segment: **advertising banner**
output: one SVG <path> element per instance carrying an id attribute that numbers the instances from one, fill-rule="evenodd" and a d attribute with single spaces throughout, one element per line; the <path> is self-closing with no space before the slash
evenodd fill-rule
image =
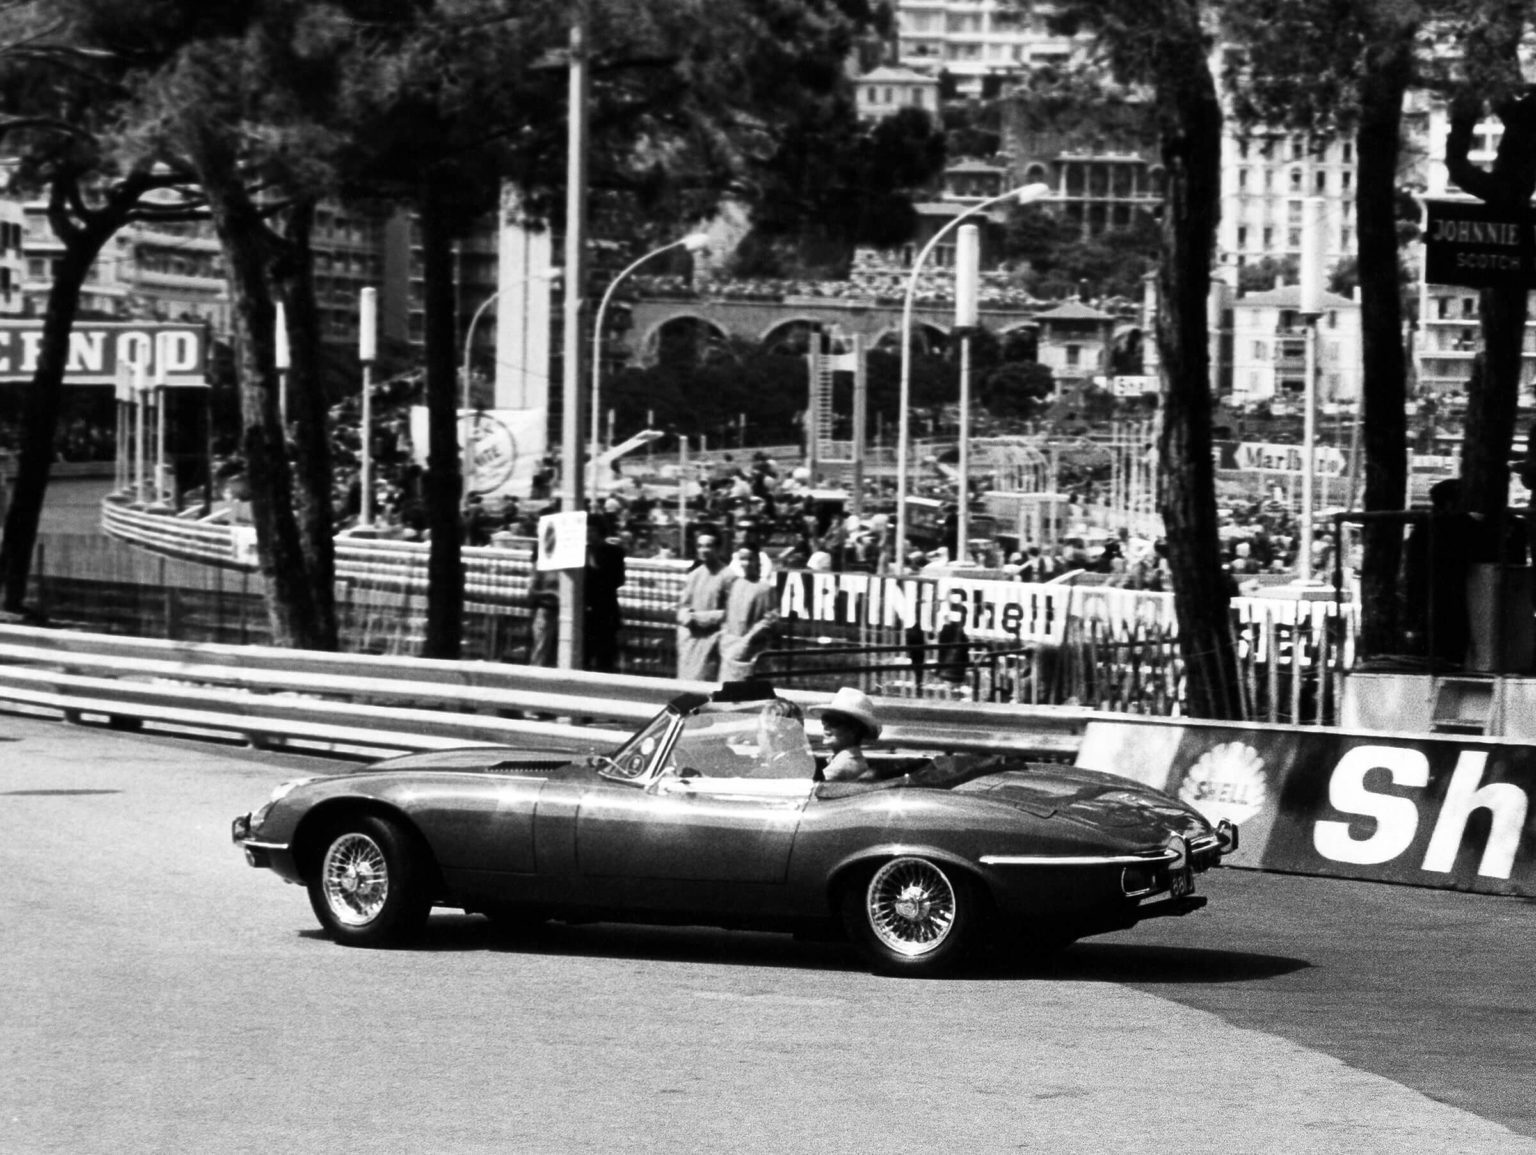
<path id="1" fill-rule="evenodd" d="M 1064 640 L 1067 622 L 1098 623 L 1116 631 L 1140 628 L 1146 632 L 1172 630 L 1176 624 L 1172 594 L 1091 584 L 1026 583 L 993 579 L 950 577 L 885 576 L 860 572 L 781 571 L 776 575 L 781 618 L 853 626 L 920 628 L 931 633 L 949 621 L 958 622 L 973 641 L 1059 644 Z M 1238 623 L 1274 623 L 1320 630 L 1336 608 L 1331 602 L 1301 602 L 1272 598 L 1236 598 L 1231 603 Z"/>
<path id="2" fill-rule="evenodd" d="M 1284 443 L 1229 442 L 1218 441 L 1213 443 L 1213 463 L 1220 469 L 1270 473 L 1292 473 L 1299 477 L 1305 468 L 1306 460 L 1304 446 Z M 1345 451 L 1333 446 L 1315 445 L 1314 450 L 1314 474 L 1323 477 L 1342 477 L 1347 464 Z"/>
<path id="3" fill-rule="evenodd" d="M 207 327 L 197 323 L 119 322 L 77 321 L 71 334 L 64 380 L 66 384 L 118 384 L 121 375 L 126 379 L 136 367 L 143 367 L 145 379 L 152 385 L 162 381 L 169 386 L 205 385 L 208 350 Z M 0 382 L 30 381 L 35 373 L 42 342 L 41 320 L 4 320 L 0 322 Z"/>
<path id="4" fill-rule="evenodd" d="M 545 442 L 546 410 L 541 409 L 518 409 L 460 410 L 458 414 L 458 442 L 462 454 L 467 444 L 471 449 L 466 470 L 467 491 L 487 499 L 509 496 L 525 498 L 529 495 Z M 425 468 L 428 456 L 428 409 L 424 406 L 412 407 L 410 426 L 414 460 Z"/>
<path id="5" fill-rule="evenodd" d="M 1425 253 L 1425 281 L 1432 284 L 1488 287 L 1504 283 L 1536 287 L 1536 247 L 1530 234 L 1531 222 L 1517 220 L 1518 213 L 1489 206 L 1481 202 L 1426 201 L 1427 225 L 1424 233 Z"/>
<path id="6" fill-rule="evenodd" d="M 1108 721 L 1088 723 L 1077 764 L 1122 774 L 1179 796 L 1213 820 L 1229 818 L 1240 826 L 1240 848 L 1229 864 L 1305 874 L 1382 881 L 1493 894 L 1536 896 L 1536 748 L 1514 744 L 1272 727 Z"/>

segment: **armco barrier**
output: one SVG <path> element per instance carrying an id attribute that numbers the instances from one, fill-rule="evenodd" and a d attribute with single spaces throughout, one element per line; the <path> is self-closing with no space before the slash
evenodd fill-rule
<path id="1" fill-rule="evenodd" d="M 1241 845 L 1229 864 L 1284 872 L 1398 883 L 1492 894 L 1536 897 L 1536 747 L 1498 740 L 1257 725 L 1250 726 L 1157 719 L 1100 717 L 1086 724 L 1077 764 L 1111 770 L 1165 790 L 1193 804 L 1213 819 L 1228 817 L 1240 826 Z"/>
<path id="2" fill-rule="evenodd" d="M 187 643 L 0 625 L 0 701 L 59 711 L 71 720 L 94 715 L 132 724 L 163 724 L 237 734 L 258 745 L 346 746 L 382 750 L 422 750 L 481 742 L 545 745 L 576 750 L 610 749 L 678 692 L 714 688 L 702 683 L 499 664 L 337 654 L 266 647 Z M 1090 712 L 1075 709 L 897 701 L 882 702 L 887 744 L 960 750 L 1010 750 L 1048 758 L 1071 758 Z M 785 690 L 783 695 L 809 706 L 826 701 L 826 694 Z"/>

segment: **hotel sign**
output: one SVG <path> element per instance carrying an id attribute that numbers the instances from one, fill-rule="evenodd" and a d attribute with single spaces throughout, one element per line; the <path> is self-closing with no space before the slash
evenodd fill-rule
<path id="1" fill-rule="evenodd" d="M 1528 220 L 1524 237 L 1515 213 L 1480 202 L 1429 202 L 1427 208 L 1425 280 L 1432 284 L 1488 287 L 1517 283 L 1536 288 L 1536 234 L 1532 234 Z"/>
<path id="2" fill-rule="evenodd" d="M 208 340 L 206 328 L 202 324 L 180 323 L 76 321 L 71 334 L 64 383 L 117 385 L 120 372 L 126 380 L 139 365 L 148 384 L 153 385 L 163 379 L 168 386 L 205 385 Z M 6 321 L 0 321 L 0 382 L 31 381 L 36 371 L 42 343 L 42 321 Z"/>

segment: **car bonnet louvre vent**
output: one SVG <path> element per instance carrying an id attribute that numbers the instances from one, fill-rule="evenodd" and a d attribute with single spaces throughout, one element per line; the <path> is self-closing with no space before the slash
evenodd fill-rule
<path id="1" fill-rule="evenodd" d="M 559 760 L 544 758 L 507 758 L 492 764 L 485 769 L 492 773 L 526 773 L 544 771 L 551 771 L 567 763 L 569 759 Z"/>

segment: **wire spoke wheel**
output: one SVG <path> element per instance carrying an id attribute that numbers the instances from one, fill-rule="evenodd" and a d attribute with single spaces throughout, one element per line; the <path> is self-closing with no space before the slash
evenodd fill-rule
<path id="1" fill-rule="evenodd" d="M 363 833 L 353 832 L 336 839 L 328 848 L 323 859 L 321 884 L 326 903 L 338 922 L 348 926 L 364 926 L 377 918 L 388 900 L 390 885 L 389 865 L 383 850 L 374 839 Z"/>
<path id="2" fill-rule="evenodd" d="M 960 899 L 955 886 L 943 870 L 929 860 L 904 856 L 885 863 L 874 873 L 865 891 L 864 913 L 870 933 L 882 948 L 904 959 L 919 960 L 939 953 L 957 932 L 957 921 L 960 917 Z"/>
<path id="3" fill-rule="evenodd" d="M 327 831 L 317 834 L 306 883 L 312 908 L 321 925 L 338 943 L 357 946 L 396 946 L 407 942 L 423 926 L 433 904 L 435 869 L 425 841 L 400 822 L 378 815 L 356 815 L 338 820 Z"/>

